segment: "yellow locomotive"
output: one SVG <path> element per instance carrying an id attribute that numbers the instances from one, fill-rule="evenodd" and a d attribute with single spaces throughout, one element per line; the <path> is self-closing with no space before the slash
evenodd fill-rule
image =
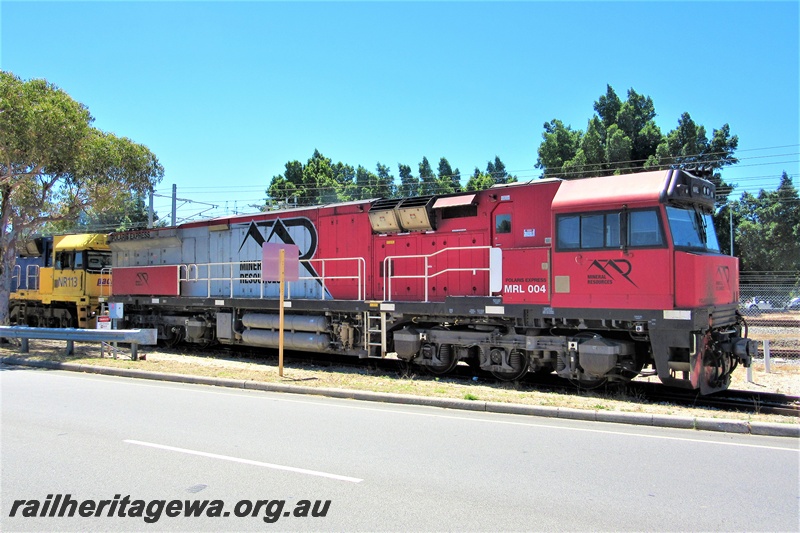
<path id="1" fill-rule="evenodd" d="M 59 327 L 94 328 L 96 317 L 100 310 L 100 299 L 110 295 L 111 274 L 111 251 L 105 234 L 76 234 L 41 238 L 27 245 L 25 254 L 19 258 L 14 271 L 9 305 L 10 323 L 14 325 L 24 325 L 36 327 Z"/>

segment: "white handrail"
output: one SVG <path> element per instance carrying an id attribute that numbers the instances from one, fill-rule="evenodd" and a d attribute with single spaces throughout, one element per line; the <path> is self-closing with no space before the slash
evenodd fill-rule
<path id="1" fill-rule="evenodd" d="M 39 284 L 40 266 L 35 264 L 30 264 L 26 266 L 25 280 L 25 285 L 24 289 L 21 285 L 23 280 L 22 275 L 22 265 L 15 265 L 12 270 L 11 281 L 17 280 L 16 281 L 17 290 L 39 290 Z"/>
<path id="2" fill-rule="evenodd" d="M 429 302 L 429 280 L 443 274 L 451 272 L 471 272 L 483 271 L 490 272 L 491 264 L 491 258 L 490 253 L 492 246 L 464 246 L 445 248 L 431 254 L 423 254 L 396 256 L 387 256 L 384 260 L 384 286 L 383 301 L 391 300 L 393 279 L 424 279 L 424 302 Z M 441 254 L 462 250 L 468 250 L 472 251 L 481 250 L 487 250 L 486 263 L 487 266 L 483 267 L 447 268 L 431 274 L 427 272 L 430 267 L 429 263 L 429 259 Z M 395 260 L 410 260 L 413 259 L 424 259 L 423 274 L 397 275 L 391 274 Z M 491 284 L 487 283 L 487 287 Z"/>
<path id="3" fill-rule="evenodd" d="M 307 265 L 318 265 L 319 275 L 311 275 L 299 276 L 298 281 L 318 281 L 321 286 L 321 299 L 326 299 L 327 284 L 336 280 L 355 280 L 357 284 L 357 300 L 363 299 L 366 293 L 366 260 L 360 256 L 350 258 L 318 258 L 299 261 Z M 211 297 L 211 283 L 219 281 L 228 282 L 229 292 L 229 297 L 234 297 L 234 282 L 252 281 L 254 278 L 243 276 L 241 270 L 238 276 L 234 274 L 235 267 L 241 265 L 242 261 L 222 262 L 179 265 L 179 281 L 184 282 L 206 282 L 206 297 Z M 342 275 L 327 275 L 326 271 L 329 264 L 335 262 L 349 262 L 356 262 L 355 273 Z M 292 282 L 286 282 L 287 297 L 291 297 L 291 288 Z M 260 298 L 264 298 L 264 283 L 260 283 Z M 220 274 L 216 276 L 211 275 L 214 269 L 220 269 Z M 260 267 L 260 261 L 246 261 Z M 308 271 L 315 271 L 309 267 Z"/>
<path id="4" fill-rule="evenodd" d="M 179 266 L 179 281 L 198 281 L 198 266 L 195 264 L 183 264 Z M 194 272 L 194 278 L 191 277 L 193 270 Z M 182 275 L 185 271 L 185 277 Z"/>

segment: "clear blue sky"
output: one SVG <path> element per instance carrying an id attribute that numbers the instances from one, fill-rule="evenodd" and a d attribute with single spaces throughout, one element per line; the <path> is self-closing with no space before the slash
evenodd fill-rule
<path id="1" fill-rule="evenodd" d="M 723 177 L 743 190 L 774 189 L 785 169 L 800 187 L 799 65 L 798 2 L 396 2 L 239 2 L 1 2 L 0 67 L 25 79 L 46 78 L 89 107 L 97 127 L 149 146 L 167 171 L 157 193 L 169 195 L 174 182 L 180 197 L 220 205 L 207 215 L 223 215 L 263 201 L 268 183 L 291 160 L 306 161 L 316 148 L 330 159 L 374 170 L 377 161 L 389 166 L 396 177 L 398 162 L 416 168 L 425 155 L 434 167 L 443 156 L 466 177 L 497 155 L 520 180 L 541 175 L 535 166 L 544 123 L 555 118 L 582 130 L 593 113 L 592 104 L 611 85 L 623 99 L 630 88 L 653 99 L 663 133 L 675 128 L 683 111 L 709 131 L 728 123 L 739 140 L 740 165 L 724 170 Z M 155 207 L 162 217 L 169 215 L 170 200 L 157 197 Z M 181 206 L 179 219 L 203 210 L 203 205 Z"/>

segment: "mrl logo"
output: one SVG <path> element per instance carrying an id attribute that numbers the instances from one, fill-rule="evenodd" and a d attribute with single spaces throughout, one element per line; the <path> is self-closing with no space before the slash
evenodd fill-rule
<path id="1" fill-rule="evenodd" d="M 303 217 L 297 217 L 286 219 L 277 219 L 258 222 L 250 221 L 239 248 L 240 253 L 249 241 L 253 240 L 260 249 L 265 242 L 272 243 L 280 243 L 298 245 L 300 249 L 300 261 L 311 259 L 316 251 L 318 238 L 316 229 L 310 219 Z M 262 232 L 262 227 L 266 233 L 266 237 Z"/>
<path id="2" fill-rule="evenodd" d="M 324 290 L 326 295 L 330 296 L 328 289 L 323 289 L 323 282 L 322 278 L 310 261 L 316 254 L 318 243 L 318 235 L 317 230 L 312 221 L 305 217 L 294 217 L 285 219 L 279 218 L 257 222 L 252 221 L 248 224 L 236 225 L 237 231 L 243 231 L 243 237 L 238 251 L 242 257 L 239 264 L 241 283 L 259 283 L 262 277 L 261 268 L 261 249 L 265 243 L 288 244 L 298 246 L 300 277 L 312 280 L 311 284 L 315 284 L 319 290 Z M 253 243 L 258 247 L 259 260 L 255 259 L 253 255 Z"/>
<path id="3" fill-rule="evenodd" d="M 717 269 L 717 278 L 715 288 L 718 291 L 723 291 L 730 290 L 731 286 L 730 281 L 730 271 L 729 267 L 724 265 L 720 265 Z"/>
<path id="4" fill-rule="evenodd" d="M 149 278 L 149 274 L 145 272 L 140 272 L 136 274 L 135 286 L 144 286 L 148 285 Z"/>
<path id="5" fill-rule="evenodd" d="M 633 267 L 629 261 L 622 259 L 616 260 L 594 260 L 589 267 L 588 271 L 591 272 L 587 276 L 587 280 L 589 284 L 606 285 L 612 285 L 616 279 L 615 276 L 620 276 L 637 288 L 639 287 L 629 278 Z"/>

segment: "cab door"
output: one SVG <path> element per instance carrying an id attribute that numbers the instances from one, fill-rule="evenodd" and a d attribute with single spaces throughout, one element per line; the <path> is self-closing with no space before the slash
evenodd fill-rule
<path id="1" fill-rule="evenodd" d="M 509 199 L 498 203 L 496 208 L 492 212 L 492 219 L 491 223 L 492 235 L 492 246 L 502 248 L 510 248 L 514 246 L 516 241 L 514 232 L 520 229 L 515 227 L 513 214 L 513 203 Z"/>
<path id="2" fill-rule="evenodd" d="M 56 252 L 56 259 L 53 280 L 53 294 L 54 298 L 62 298 L 71 299 L 83 297 L 84 283 L 84 251 L 65 250 Z"/>

